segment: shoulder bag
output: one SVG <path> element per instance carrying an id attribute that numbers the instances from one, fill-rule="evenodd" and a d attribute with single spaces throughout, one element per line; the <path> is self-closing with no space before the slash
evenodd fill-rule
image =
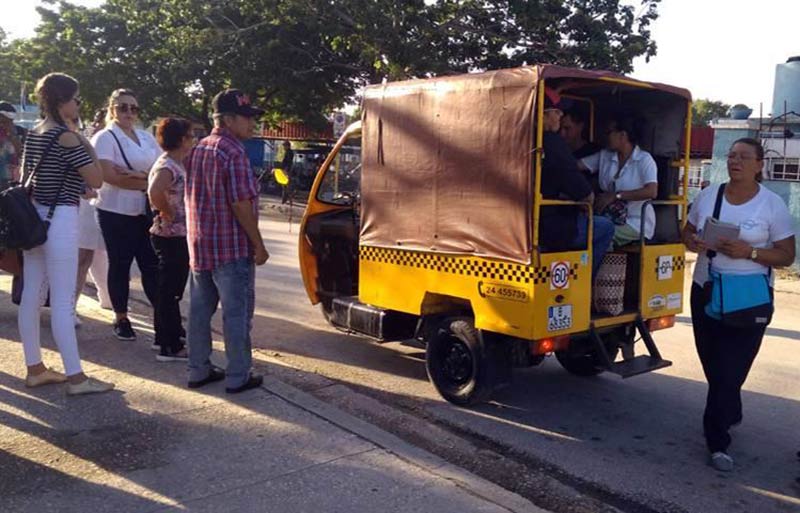
<path id="1" fill-rule="evenodd" d="M 731 327 L 744 327 L 765 326 L 770 323 L 774 311 L 773 298 L 773 291 L 769 284 L 772 271 L 770 267 L 768 274 L 759 273 L 743 275 L 726 274 L 712 271 L 711 266 L 713 259 L 716 255 L 715 251 L 709 250 L 707 254 L 708 258 L 708 280 L 705 285 L 708 300 L 704 310 L 707 315 Z M 712 217 L 719 219 L 726 184 L 722 184 L 719 189 Z"/>
<path id="2" fill-rule="evenodd" d="M 29 176 L 20 183 L 11 185 L 0 192 L 0 234 L 2 238 L 0 245 L 4 248 L 24 250 L 29 250 L 43 244 L 47 239 L 47 231 L 66 179 L 66 172 L 62 177 L 57 193 L 44 220 L 40 217 L 33 204 L 32 197 L 32 181 L 46 158 L 59 138 L 67 129 L 57 130 L 50 140 L 42 156 Z"/>

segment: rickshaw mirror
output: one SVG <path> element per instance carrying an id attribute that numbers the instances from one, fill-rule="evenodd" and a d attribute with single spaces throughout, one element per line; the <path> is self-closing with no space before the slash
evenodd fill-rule
<path id="1" fill-rule="evenodd" d="M 273 173 L 276 182 L 280 185 L 284 186 L 288 185 L 290 180 L 288 176 L 283 169 L 279 168 L 274 168 Z"/>

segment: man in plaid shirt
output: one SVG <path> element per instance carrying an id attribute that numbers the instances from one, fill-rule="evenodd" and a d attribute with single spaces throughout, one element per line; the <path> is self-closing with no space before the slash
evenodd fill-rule
<path id="1" fill-rule="evenodd" d="M 251 373 L 252 359 L 250 334 L 254 309 L 255 265 L 263 265 L 269 257 L 258 228 L 258 187 L 242 142 L 252 136 L 256 119 L 263 111 L 252 106 L 247 95 L 236 89 L 227 89 L 216 95 L 212 103 L 215 128 L 210 135 L 199 142 L 189 155 L 185 191 L 188 242 L 191 268 L 188 339 L 190 376 L 188 386 L 194 389 L 225 378 L 227 393 L 236 393 L 261 386 L 263 377 Z M 220 301 L 223 309 L 223 329 L 226 355 L 228 363 L 225 371 L 211 365 L 211 319 Z"/>

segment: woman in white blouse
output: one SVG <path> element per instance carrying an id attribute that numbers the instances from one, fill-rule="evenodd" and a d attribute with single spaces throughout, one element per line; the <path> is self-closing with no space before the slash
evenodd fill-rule
<path id="1" fill-rule="evenodd" d="M 645 201 L 656 198 L 658 189 L 657 176 L 657 166 L 651 155 L 638 146 L 640 131 L 639 123 L 633 116 L 615 115 L 610 121 L 607 131 L 607 148 L 585 158 L 580 161 L 593 173 L 597 173 L 601 193 L 595 196 L 595 211 L 599 214 L 607 214 L 609 207 L 615 204 L 621 214 L 614 219 L 615 223 L 614 246 L 621 246 L 640 239 L 642 216 L 644 214 L 644 238 L 652 238 L 655 227 L 655 215 L 652 205 L 641 211 Z"/>
<path id="2" fill-rule="evenodd" d="M 104 172 L 104 182 L 96 201 L 97 216 L 106 246 L 109 262 L 107 286 L 115 314 L 114 333 L 120 340 L 134 340 L 136 336 L 127 317 L 129 292 L 130 268 L 135 258 L 140 270 L 143 288 L 152 305 L 157 287 L 157 260 L 150 242 L 149 233 L 151 218 L 148 211 L 146 193 L 148 172 L 160 153 L 160 148 L 152 135 L 136 127 L 139 111 L 139 105 L 134 93 L 126 89 L 117 89 L 111 95 L 108 103 L 106 128 L 95 134 L 92 141 Z"/>

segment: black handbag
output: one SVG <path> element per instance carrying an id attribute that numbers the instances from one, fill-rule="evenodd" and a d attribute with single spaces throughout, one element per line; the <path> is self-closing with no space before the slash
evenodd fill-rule
<path id="1" fill-rule="evenodd" d="M 0 244 L 3 248 L 29 250 L 42 245 L 47 239 L 47 231 L 66 177 L 66 172 L 62 178 L 56 197 L 50 206 L 46 219 L 42 219 L 36 210 L 31 199 L 32 189 L 32 181 L 45 159 L 60 136 L 67 130 L 63 129 L 57 131 L 49 142 L 41 158 L 29 176 L 20 183 L 12 184 L 0 192 L 0 234 L 2 238 Z"/>

